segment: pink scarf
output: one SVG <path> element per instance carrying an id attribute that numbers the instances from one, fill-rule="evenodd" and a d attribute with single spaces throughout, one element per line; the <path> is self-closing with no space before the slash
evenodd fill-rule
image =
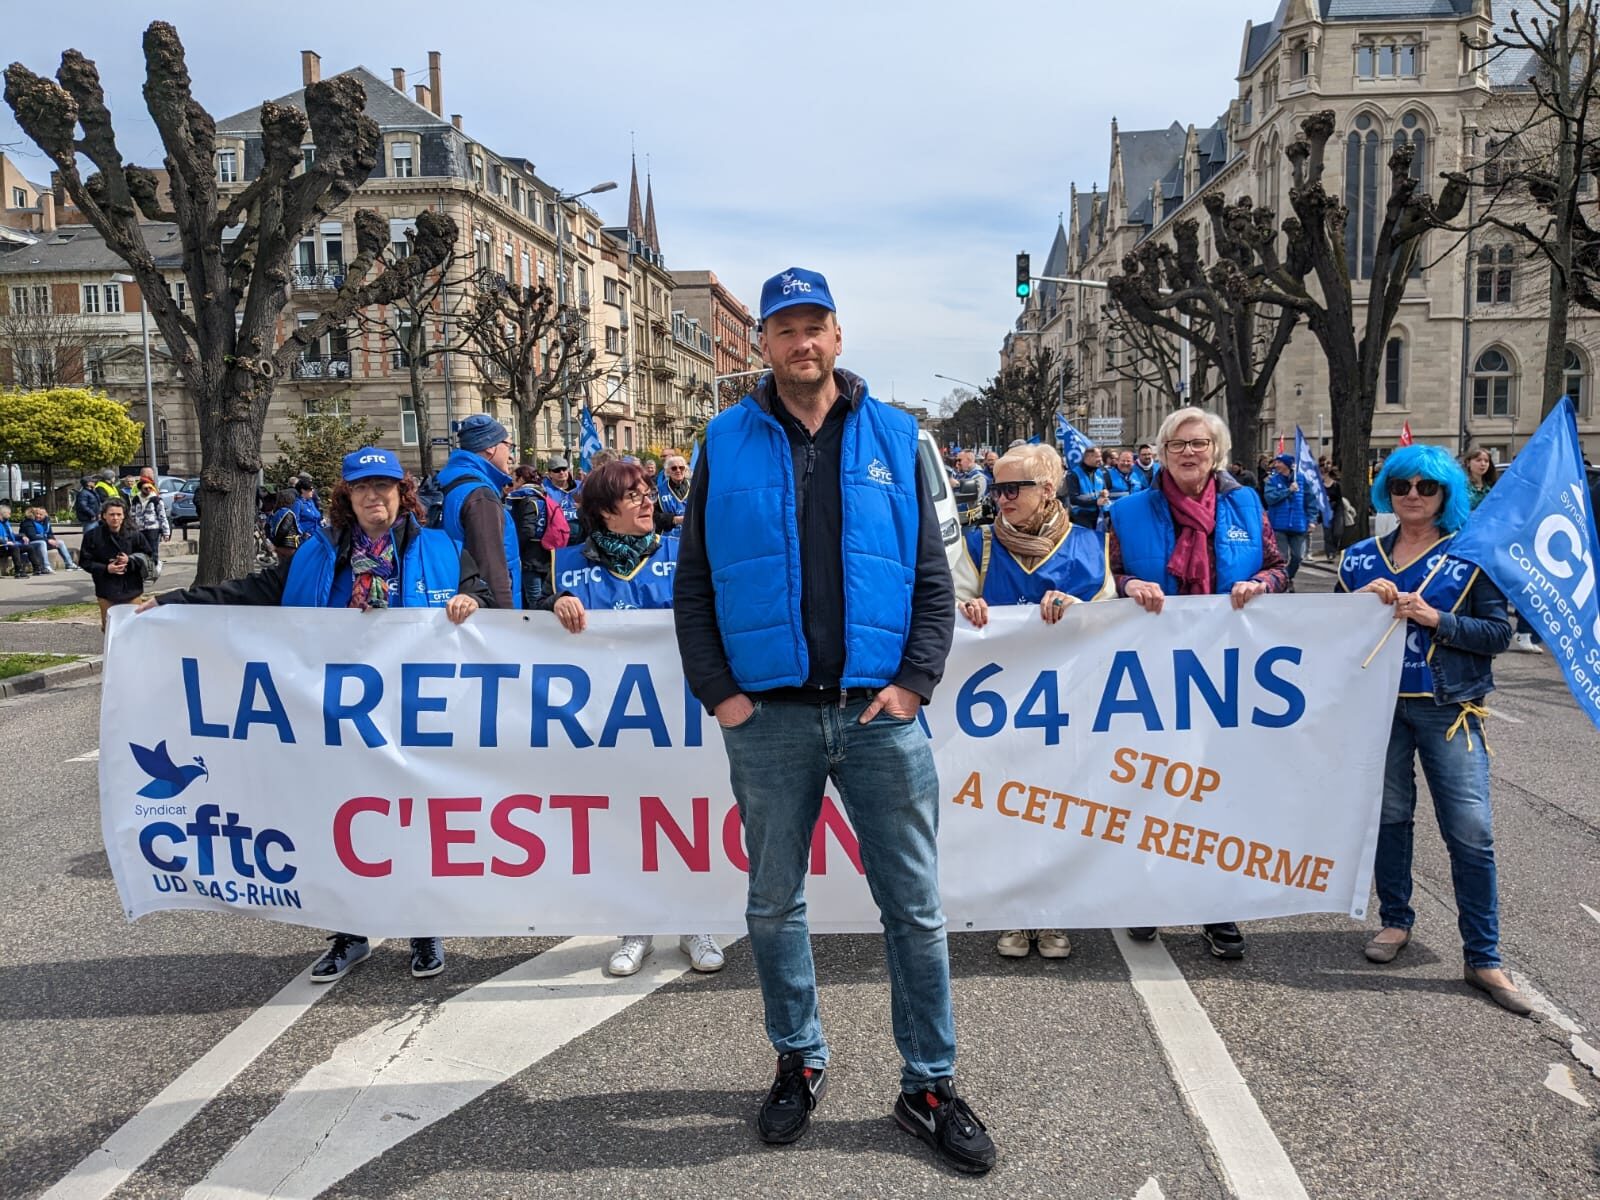
<path id="1" fill-rule="evenodd" d="M 1216 492 L 1215 476 L 1209 477 L 1199 497 L 1191 497 L 1180 489 L 1166 470 L 1158 475 L 1159 485 L 1168 504 L 1176 530 L 1175 546 L 1167 565 L 1168 571 L 1178 580 L 1180 595 L 1209 595 L 1213 589 L 1213 567 L 1210 542 L 1215 528 Z"/>

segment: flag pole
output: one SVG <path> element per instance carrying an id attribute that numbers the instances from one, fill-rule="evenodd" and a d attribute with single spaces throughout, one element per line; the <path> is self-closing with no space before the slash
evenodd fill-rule
<path id="1" fill-rule="evenodd" d="M 1406 622 L 1407 618 L 1396 616 L 1362 664 L 1362 670 L 1366 669 L 1388 641 L 1397 627 Z M 1440 555 L 1439 560 L 1429 572 L 1414 593 L 1420 596 L 1448 558 L 1448 552 Z"/>

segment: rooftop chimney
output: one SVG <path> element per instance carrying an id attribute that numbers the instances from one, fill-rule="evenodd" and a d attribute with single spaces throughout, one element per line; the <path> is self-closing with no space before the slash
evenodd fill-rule
<path id="1" fill-rule="evenodd" d="M 392 69 L 393 87 L 403 95 L 406 90 L 406 73 L 404 68 L 396 67 Z"/>
<path id="2" fill-rule="evenodd" d="M 462 130 L 462 115 L 458 113 L 459 114 L 452 114 L 451 120 L 454 127 L 458 131 Z"/>
<path id="3" fill-rule="evenodd" d="M 320 57 L 316 52 L 309 50 L 302 50 L 302 66 L 303 86 L 308 86 L 313 83 L 320 81 Z"/>
<path id="4" fill-rule="evenodd" d="M 442 116 L 442 81 L 441 54 L 437 51 L 430 51 L 428 55 L 429 63 L 429 85 L 432 102 L 431 110 L 437 115 Z"/>
<path id="5" fill-rule="evenodd" d="M 57 226 L 55 208 L 55 198 L 53 193 L 47 190 L 40 193 L 39 198 L 41 232 L 48 233 L 54 232 Z"/>
<path id="6" fill-rule="evenodd" d="M 426 109 L 432 110 L 432 106 L 429 87 L 424 84 L 414 84 L 415 100 L 418 105 Z"/>

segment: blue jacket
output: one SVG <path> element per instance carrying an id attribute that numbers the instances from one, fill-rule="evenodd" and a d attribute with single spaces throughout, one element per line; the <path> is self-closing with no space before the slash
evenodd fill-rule
<path id="1" fill-rule="evenodd" d="M 1176 532 L 1167 498 L 1158 486 L 1126 498 L 1111 509 L 1110 524 L 1119 541 L 1124 572 L 1140 580 L 1158 583 L 1166 594 L 1177 595 L 1180 590 L 1177 579 L 1168 572 L 1167 565 L 1175 548 Z M 1243 488 L 1230 478 L 1219 474 L 1216 480 L 1216 525 L 1211 542 L 1215 558 L 1214 593 L 1227 594 L 1237 582 L 1249 580 L 1263 568 L 1262 513 L 1259 499 L 1252 489 Z"/>
<path id="2" fill-rule="evenodd" d="M 1140 490 L 1135 473 L 1131 471 L 1126 476 L 1116 467 L 1101 468 L 1102 486 L 1107 490 L 1109 498 L 1114 502 L 1122 499 Z"/>
<path id="3" fill-rule="evenodd" d="M 1098 503 L 1098 494 L 1104 485 L 1100 468 L 1088 469 L 1080 464 L 1069 468 L 1068 475 L 1070 486 L 1070 514 L 1080 525 L 1086 522 L 1091 526 L 1097 521 L 1100 510 Z"/>
<path id="4" fill-rule="evenodd" d="M 315 500 L 307 497 L 296 498 L 292 508 L 301 533 L 306 539 L 313 535 L 321 525 L 322 514 Z"/>
<path id="5" fill-rule="evenodd" d="M 1297 492 L 1290 492 L 1290 485 L 1298 481 L 1297 476 L 1284 477 L 1275 470 L 1269 471 L 1263 485 L 1263 497 L 1273 529 L 1287 533 L 1307 532 L 1309 525 L 1304 488 Z"/>
<path id="6" fill-rule="evenodd" d="M 704 454 L 711 469 L 704 507 L 716 518 L 705 523 L 705 547 L 713 584 L 716 620 L 729 666 L 742 691 L 804 686 L 810 667 L 802 609 L 800 542 L 793 460 L 787 432 L 752 394 L 716 417 L 707 428 Z M 840 687 L 884 687 L 901 669 L 911 617 L 920 518 L 917 485 L 917 426 L 912 418 L 869 397 L 863 384 L 844 422 L 840 472 L 844 598 L 844 667 Z"/>
<path id="7" fill-rule="evenodd" d="M 1132 472 L 1137 486 L 1136 490 L 1146 490 L 1154 486 L 1161 467 L 1158 461 L 1153 460 L 1149 467 L 1144 467 L 1136 459 Z"/>
<path id="8" fill-rule="evenodd" d="M 459 590 L 461 579 L 461 550 L 443 531 L 419 527 L 413 522 L 401 562 L 399 582 L 391 595 L 391 607 L 444 607 Z M 310 540 L 303 544 L 291 558 L 281 603 L 285 606 L 347 608 L 353 587 L 353 575 L 347 563 L 336 572 L 339 550 L 328 530 L 319 528 Z"/>
<path id="9" fill-rule="evenodd" d="M 18 532 L 13 529 L 9 520 L 0 520 L 0 544 L 23 544 L 24 540 Z"/>
<path id="10" fill-rule="evenodd" d="M 444 532 L 458 543 L 467 544 L 462 515 L 464 503 L 483 488 L 488 490 L 502 517 L 502 540 L 510 583 L 510 605 L 517 606 L 522 602 L 522 575 L 519 542 L 512 514 L 503 508 L 502 492 L 512 483 L 512 479 L 479 454 L 458 449 L 452 452 L 444 468 L 439 472 L 438 481 L 444 492 L 442 524 Z M 482 552 L 476 555 L 483 567 Z"/>
<path id="11" fill-rule="evenodd" d="M 1455 598 L 1453 611 L 1444 611 L 1430 586 L 1424 597 L 1440 611 L 1439 625 L 1432 633 L 1428 661 L 1434 701 L 1442 705 L 1478 700 L 1493 690 L 1492 657 L 1508 649 L 1514 630 L 1507 599 L 1480 570 L 1470 568 L 1464 599 Z M 1362 586 L 1362 560 L 1381 548 L 1384 564 L 1390 563 L 1398 534 L 1397 530 L 1382 539 L 1368 539 L 1343 551 L 1335 590 L 1350 592 Z M 1396 573 L 1383 569 L 1382 576 L 1392 579 Z"/>

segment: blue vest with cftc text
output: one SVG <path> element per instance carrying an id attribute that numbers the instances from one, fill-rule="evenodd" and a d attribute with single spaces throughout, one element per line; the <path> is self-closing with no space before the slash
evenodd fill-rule
<path id="1" fill-rule="evenodd" d="M 1176 532 L 1166 497 L 1159 486 L 1137 493 L 1117 503 L 1110 512 L 1110 523 L 1119 541 L 1124 571 L 1141 580 L 1158 583 L 1166 594 L 1179 595 L 1179 583 L 1167 568 L 1175 546 Z M 1217 493 L 1213 539 L 1215 559 L 1214 593 L 1228 594 L 1236 583 L 1250 579 L 1263 568 L 1261 501 L 1253 489 L 1239 487 Z"/>
<path id="2" fill-rule="evenodd" d="M 467 499 L 485 488 L 499 506 L 502 492 L 513 480 L 479 454 L 458 449 L 453 451 L 437 480 L 444 490 L 442 525 L 444 531 L 459 543 L 465 543 L 462 510 Z M 510 580 L 510 592 L 513 606 L 520 606 L 522 598 L 520 545 L 512 515 L 502 507 L 502 543 Z"/>
<path id="3" fill-rule="evenodd" d="M 1344 550 L 1339 567 L 1337 589 L 1352 592 L 1378 579 L 1390 580 L 1402 592 L 1423 591 L 1423 598 L 1433 607 L 1443 612 L 1454 612 L 1461 606 L 1478 574 L 1478 569 L 1465 561 L 1448 557 L 1448 547 L 1455 534 L 1443 536 L 1413 561 L 1397 567 L 1390 555 L 1396 537 L 1367 539 Z M 1434 648 L 1431 630 L 1408 620 L 1402 672 L 1398 695 L 1402 697 L 1435 696 L 1431 663 Z"/>
<path id="4" fill-rule="evenodd" d="M 390 595 L 390 607 L 444 607 L 459 589 L 461 564 L 459 546 L 441 531 L 421 527 L 409 515 L 403 519 L 412 523 L 401 564 L 399 578 Z M 286 607 L 322 607 L 339 608 L 348 606 L 353 588 L 353 576 L 348 564 L 335 573 L 338 550 L 327 529 L 321 528 L 293 554 L 282 602 Z"/>
<path id="5" fill-rule="evenodd" d="M 669 515 L 675 517 L 685 516 L 687 509 L 687 499 L 679 499 L 668 484 L 663 486 L 659 492 L 659 504 L 663 511 Z"/>
<path id="6" fill-rule="evenodd" d="M 993 533 L 993 526 L 967 531 L 965 547 L 980 576 L 980 595 L 991 605 L 1030 604 L 1039 602 L 1047 591 L 1056 590 L 1085 601 L 1114 595 L 1109 568 L 1106 538 L 1100 533 L 1065 522 L 1067 530 L 1049 558 L 1029 572 Z"/>
<path id="7" fill-rule="evenodd" d="M 671 609 L 680 540 L 676 537 L 662 537 L 656 550 L 641 561 L 630 575 L 620 575 L 586 557 L 581 545 L 564 547 L 555 552 L 552 562 L 552 577 L 557 590 L 571 593 L 589 610 Z"/>
<path id="8" fill-rule="evenodd" d="M 732 674 L 745 692 L 804 685 L 810 670 L 801 607 L 802 582 L 795 482 L 788 435 L 751 395 L 710 422 L 704 446 L 710 470 L 705 537 L 719 629 Z M 843 687 L 882 687 L 898 674 L 909 629 L 920 517 L 916 479 L 917 429 L 914 419 L 863 394 L 846 419 L 841 452 L 841 551 L 845 596 Z"/>

